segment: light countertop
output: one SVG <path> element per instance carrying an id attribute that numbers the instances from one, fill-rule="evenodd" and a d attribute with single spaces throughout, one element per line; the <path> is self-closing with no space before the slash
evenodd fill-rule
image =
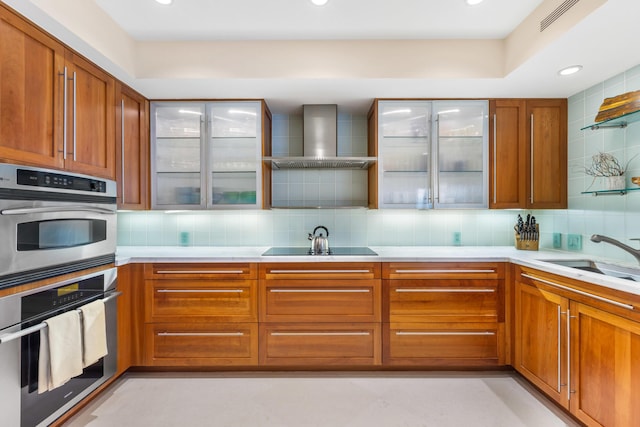
<path id="1" fill-rule="evenodd" d="M 370 246 L 377 256 L 320 256 L 316 255 L 300 256 L 261 256 L 269 247 L 187 247 L 165 246 L 122 246 L 117 249 L 116 264 L 164 262 L 223 262 L 227 263 L 240 262 L 409 262 L 509 262 L 538 269 L 562 276 L 580 280 L 634 294 L 640 295 L 640 283 L 545 262 L 547 260 L 597 259 L 586 254 L 552 250 L 528 251 L 518 250 L 510 246 L 418 246 L 414 247 Z M 606 262 L 623 265 L 615 261 L 599 259 Z"/>

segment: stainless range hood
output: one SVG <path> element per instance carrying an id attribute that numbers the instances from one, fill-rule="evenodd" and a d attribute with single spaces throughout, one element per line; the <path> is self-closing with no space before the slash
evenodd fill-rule
<path id="1" fill-rule="evenodd" d="M 264 161 L 270 162 L 273 169 L 367 169 L 376 161 L 376 157 L 357 157 L 337 156 L 337 104 L 319 104 L 317 105 L 303 105 L 303 157 L 264 157 Z"/>

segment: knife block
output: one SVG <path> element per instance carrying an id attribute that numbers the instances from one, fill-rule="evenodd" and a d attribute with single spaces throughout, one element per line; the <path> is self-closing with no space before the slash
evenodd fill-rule
<path id="1" fill-rule="evenodd" d="M 520 234 L 515 233 L 515 245 L 516 249 L 521 250 L 532 250 L 537 251 L 539 247 L 539 239 L 533 240 L 526 240 L 522 239 Z M 539 232 L 539 224 L 535 224 L 538 239 L 540 235 Z"/>

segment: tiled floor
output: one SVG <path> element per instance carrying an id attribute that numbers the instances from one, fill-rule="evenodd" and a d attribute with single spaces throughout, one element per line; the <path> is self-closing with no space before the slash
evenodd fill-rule
<path id="1" fill-rule="evenodd" d="M 65 427 L 89 426 L 94 427 L 137 426 L 171 427 L 175 426 L 276 427 L 433 427 L 515 427 L 519 426 L 536 427 L 577 426 L 563 414 L 547 402 L 513 373 L 495 373 L 356 373 L 234 373 L 174 374 L 140 373 L 126 374 L 67 423 Z"/>

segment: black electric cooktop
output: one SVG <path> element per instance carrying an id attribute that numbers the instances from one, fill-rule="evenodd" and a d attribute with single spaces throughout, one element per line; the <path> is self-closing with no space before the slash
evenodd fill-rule
<path id="1" fill-rule="evenodd" d="M 337 256 L 377 256 L 377 253 L 367 247 L 331 247 L 328 254 L 313 255 L 308 247 L 272 247 L 262 254 L 264 256 L 305 256 L 309 255 L 320 256 L 330 255 Z"/>

